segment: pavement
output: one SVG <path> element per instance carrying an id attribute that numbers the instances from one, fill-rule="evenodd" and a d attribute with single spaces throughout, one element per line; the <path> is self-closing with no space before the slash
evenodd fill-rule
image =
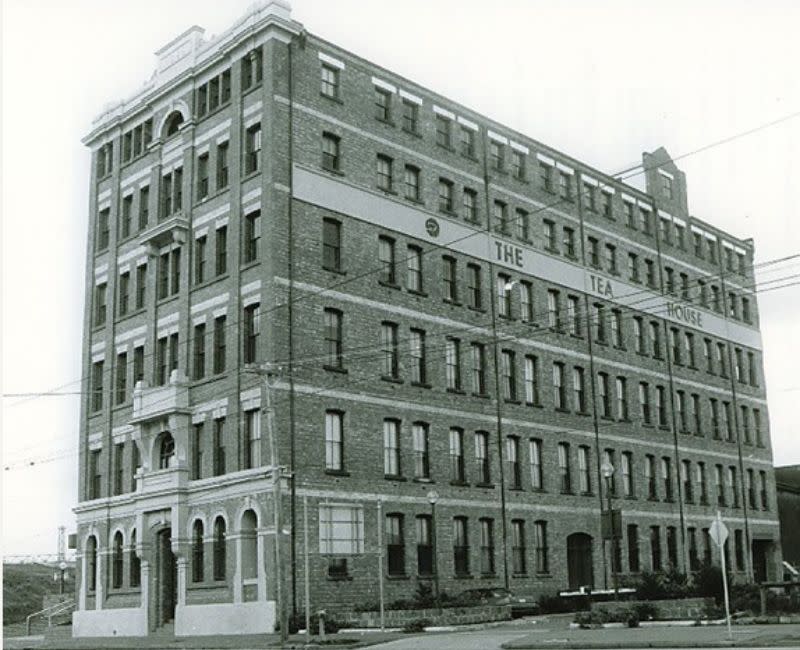
<path id="1" fill-rule="evenodd" d="M 312 641 L 312 647 L 352 648 L 370 646 L 376 650 L 511 650 L 577 648 L 587 649 L 626 648 L 707 648 L 730 647 L 743 648 L 784 647 L 800 649 L 800 624 L 736 625 L 732 627 L 732 640 L 728 640 L 725 626 L 673 626 L 632 628 L 569 629 L 574 614 L 532 617 L 448 632 L 413 634 L 371 632 L 359 633 L 349 631 L 327 636 L 323 646 Z M 3 647 L 12 650 L 32 649 L 41 650 L 77 650 L 96 648 L 141 650 L 160 649 L 178 650 L 184 648 L 193 650 L 214 649 L 280 648 L 279 635 L 255 635 L 238 637 L 138 638 L 117 638 L 85 639 L 30 637 L 4 638 Z M 293 634 L 287 647 L 305 648 L 306 636 Z"/>

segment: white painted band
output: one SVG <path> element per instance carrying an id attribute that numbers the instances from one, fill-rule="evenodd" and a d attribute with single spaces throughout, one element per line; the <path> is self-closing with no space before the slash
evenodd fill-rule
<path id="1" fill-rule="evenodd" d="M 478 132 L 479 128 L 477 124 L 461 116 L 457 116 L 457 122 L 467 129 Z"/>
<path id="2" fill-rule="evenodd" d="M 589 176 L 588 176 L 583 175 L 582 178 L 583 182 L 589 185 L 597 187 L 599 186 L 599 182 L 595 179 Z"/>
<path id="3" fill-rule="evenodd" d="M 530 151 L 528 147 L 524 145 L 511 140 L 510 143 L 510 147 L 515 150 L 526 155 L 528 155 Z"/>
<path id="4" fill-rule="evenodd" d="M 433 112 L 438 115 L 440 115 L 449 119 L 454 120 L 455 118 L 455 114 L 448 110 L 433 104 Z"/>
<path id="5" fill-rule="evenodd" d="M 241 296 L 251 292 L 260 291 L 261 287 L 261 282 L 259 279 L 241 287 Z"/>
<path id="6" fill-rule="evenodd" d="M 560 171 L 561 171 L 570 175 L 574 175 L 574 169 L 562 163 L 558 162 L 557 161 L 556 166 Z"/>
<path id="7" fill-rule="evenodd" d="M 488 130 L 488 137 L 493 140 L 500 143 L 508 145 L 508 138 L 491 130 Z"/>
<path id="8" fill-rule="evenodd" d="M 399 92 L 400 96 L 405 100 L 418 105 L 423 105 L 423 100 L 419 97 L 400 88 Z"/>
<path id="9" fill-rule="evenodd" d="M 387 91 L 391 93 L 397 93 L 397 87 L 376 77 L 372 76 L 372 81 L 373 85 L 377 87 Z"/>
<path id="10" fill-rule="evenodd" d="M 333 67 L 343 70 L 345 69 L 345 63 L 333 57 L 322 52 L 318 52 L 318 57 L 320 61 Z"/>
<path id="11" fill-rule="evenodd" d="M 670 179 L 674 179 L 674 175 L 660 168 L 659 167 L 658 172 L 658 173 Z"/>

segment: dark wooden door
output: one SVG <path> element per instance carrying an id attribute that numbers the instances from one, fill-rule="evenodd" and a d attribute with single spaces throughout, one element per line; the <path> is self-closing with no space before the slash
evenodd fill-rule
<path id="1" fill-rule="evenodd" d="M 164 623 L 174 619 L 175 607 L 177 600 L 177 566 L 171 547 L 171 530 L 167 529 L 159 533 L 158 554 L 159 604 L 159 622 Z"/>
<path id="2" fill-rule="evenodd" d="M 574 533 L 567 538 L 567 545 L 568 583 L 570 589 L 577 589 L 581 587 L 593 588 L 592 537 L 584 533 Z"/>

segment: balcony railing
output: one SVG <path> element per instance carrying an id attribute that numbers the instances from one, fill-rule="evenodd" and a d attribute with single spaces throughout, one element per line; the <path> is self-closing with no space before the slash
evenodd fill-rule
<path id="1" fill-rule="evenodd" d="M 142 380 L 137 383 L 133 396 L 133 413 L 132 422 L 138 422 L 151 419 L 178 412 L 189 413 L 189 396 L 185 380 L 179 377 L 177 370 L 172 370 L 169 384 L 156 387 L 147 387 Z"/>

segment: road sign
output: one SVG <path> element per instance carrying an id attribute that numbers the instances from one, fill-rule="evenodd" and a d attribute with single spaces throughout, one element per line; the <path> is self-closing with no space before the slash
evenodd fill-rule
<path id="1" fill-rule="evenodd" d="M 729 535 L 728 530 L 724 523 L 722 521 L 720 516 L 713 520 L 708 533 L 718 546 L 722 548 Z"/>

